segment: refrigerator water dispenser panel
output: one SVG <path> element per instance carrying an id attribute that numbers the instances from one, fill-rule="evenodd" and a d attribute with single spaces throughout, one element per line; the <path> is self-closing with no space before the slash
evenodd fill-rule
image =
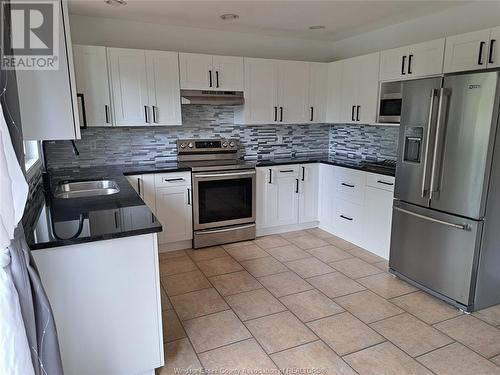
<path id="1" fill-rule="evenodd" d="M 423 140 L 423 127 L 411 127 L 406 129 L 404 142 L 404 146 L 403 161 L 413 163 L 420 163 L 421 159 Z"/>

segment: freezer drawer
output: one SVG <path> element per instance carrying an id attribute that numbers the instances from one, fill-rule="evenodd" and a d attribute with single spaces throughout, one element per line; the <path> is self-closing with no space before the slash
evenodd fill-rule
<path id="1" fill-rule="evenodd" d="M 472 304 L 475 284 L 475 276 L 479 250 L 480 238 L 483 225 L 482 221 L 475 221 L 395 201 L 393 208 L 393 216 L 389 267 L 411 280 L 427 288 L 461 304 L 467 306 Z"/>

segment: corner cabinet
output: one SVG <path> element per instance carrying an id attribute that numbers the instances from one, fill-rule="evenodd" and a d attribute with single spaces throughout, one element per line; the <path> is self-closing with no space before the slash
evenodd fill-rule
<path id="1" fill-rule="evenodd" d="M 55 70 L 16 70 L 16 76 L 20 115 L 24 140 L 71 140 L 80 138 L 80 125 L 76 91 L 71 38 L 69 27 L 67 1 L 60 1 L 55 4 L 59 5 L 58 48 L 59 53 L 58 57 L 59 69 Z"/>
<path id="2" fill-rule="evenodd" d="M 326 121 L 328 86 L 328 64 L 324 63 L 317 63 L 311 62 L 309 64 L 308 100 L 307 117 L 307 123 L 324 123 Z"/>
<path id="3" fill-rule="evenodd" d="M 243 91 L 244 87 L 244 61 L 243 57 L 224 56 L 200 54 L 188 53 L 179 53 L 180 77 L 180 85 L 182 89 L 199 90 Z"/>
<path id="4" fill-rule="evenodd" d="M 500 27 L 482 30 L 453 36 L 446 38 L 446 47 L 444 59 L 444 73 L 448 73 L 464 71 L 475 70 L 500 67 L 500 52 L 498 46 L 500 35 Z"/>
<path id="5" fill-rule="evenodd" d="M 106 52 L 106 47 L 99 46 L 75 45 L 73 47 L 74 64 L 76 80 L 76 89 L 81 105 L 80 110 L 82 111 L 81 116 L 83 126 L 112 126 L 110 92 L 108 70 Z"/>
<path id="6" fill-rule="evenodd" d="M 175 125 L 181 125 L 180 94 L 178 79 L 178 56 L 177 52 L 154 51 L 114 48 L 108 48 L 108 56 L 112 95 L 114 125 L 119 126 Z"/>
<path id="7" fill-rule="evenodd" d="M 302 164 L 300 165 L 287 165 L 257 168 L 257 230 L 263 233 L 270 228 L 282 227 L 288 229 L 295 225 L 311 223 L 317 224 L 318 217 L 319 173 L 319 164 Z"/>
<path id="8" fill-rule="evenodd" d="M 380 80 L 385 81 L 411 79 L 442 74 L 443 70 L 443 58 L 445 47 L 445 38 L 429 41 L 399 48 L 382 51 L 380 59 Z"/>

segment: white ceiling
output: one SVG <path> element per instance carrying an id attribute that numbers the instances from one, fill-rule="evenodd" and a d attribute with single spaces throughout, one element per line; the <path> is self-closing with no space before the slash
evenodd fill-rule
<path id="1" fill-rule="evenodd" d="M 262 35 L 335 41 L 448 9 L 468 2 L 465 1 L 382 1 L 376 0 L 366 1 L 334 1 L 294 0 L 282 1 L 270 0 L 266 1 L 248 0 L 219 1 L 211 0 L 198 1 L 188 0 L 181 1 L 167 0 L 127 0 L 126 6 L 109 6 L 102 0 L 70 0 L 70 13 L 91 16 L 124 19 L 169 25 L 210 29 L 226 31 L 251 33 Z M 237 13 L 241 18 L 231 21 L 222 21 L 219 16 L 225 13 Z M 308 30 L 310 25 L 323 25 L 327 28 L 323 30 Z"/>

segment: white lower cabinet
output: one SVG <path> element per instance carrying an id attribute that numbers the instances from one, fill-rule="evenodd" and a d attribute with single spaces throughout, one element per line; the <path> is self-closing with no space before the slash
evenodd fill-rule
<path id="1" fill-rule="evenodd" d="M 392 212 L 393 192 L 375 188 L 368 186 L 366 190 L 365 207 L 365 223 L 363 232 L 364 240 L 364 247 L 376 254 L 386 259 L 389 259 L 390 239 L 391 234 Z"/>
<path id="2" fill-rule="evenodd" d="M 287 165 L 268 167 L 257 167 L 257 228 L 262 229 L 288 226 L 318 221 L 319 164 L 307 164 L 299 165 L 295 164 L 293 165 Z"/>
<path id="3" fill-rule="evenodd" d="M 191 240 L 193 235 L 192 230 L 192 205 L 191 172 L 171 172 L 169 173 L 163 173 L 136 175 L 127 176 L 127 179 L 138 193 L 163 226 L 163 231 L 158 234 L 158 240 L 160 244 L 167 244 Z"/>

